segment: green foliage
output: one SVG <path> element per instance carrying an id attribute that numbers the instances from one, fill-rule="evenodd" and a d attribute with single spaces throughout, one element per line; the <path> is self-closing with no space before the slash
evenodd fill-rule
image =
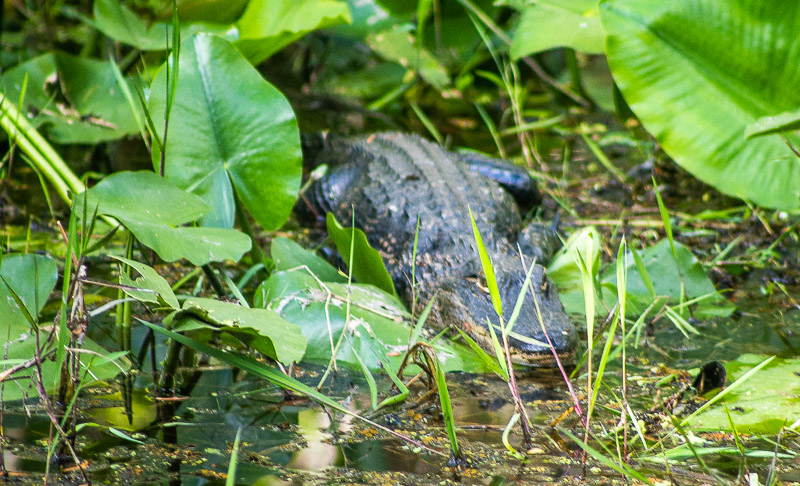
<path id="1" fill-rule="evenodd" d="M 0 79 L 0 92 L 14 100 L 18 100 L 27 82 L 24 112 L 33 111 L 39 113 L 32 122 L 38 127 L 55 143 L 85 143 L 90 144 L 117 139 L 137 132 L 137 126 L 110 63 L 96 60 L 78 57 L 59 52 L 50 52 L 34 58 L 6 72 Z"/>
<path id="2" fill-rule="evenodd" d="M 691 252 L 679 242 L 674 242 L 676 261 L 668 240 L 662 240 L 640 252 L 640 257 L 656 295 L 667 297 L 670 304 L 681 303 L 682 279 L 686 295 L 690 299 L 703 298 L 698 302 L 695 314 L 698 318 L 729 315 L 735 309 L 722 295 L 717 292 L 702 266 Z M 627 281 L 628 309 L 637 316 L 653 300 L 646 281 L 638 270 L 631 252 L 625 254 L 625 263 L 628 274 Z M 614 268 L 609 268 L 603 275 L 603 281 L 616 285 L 616 273 Z"/>
<path id="3" fill-rule="evenodd" d="M 178 300 L 168 282 L 155 271 L 152 267 L 136 261 L 116 256 L 111 257 L 130 266 L 132 266 L 141 276 L 133 280 L 126 272 L 119 272 L 120 284 L 128 287 L 123 289 L 126 294 L 144 303 L 173 310 L 181 309 Z"/>
<path id="4" fill-rule="evenodd" d="M 738 432 L 750 434 L 775 434 L 800 417 L 800 403 L 797 399 L 800 394 L 800 383 L 796 378 L 800 372 L 800 361 L 796 358 L 791 359 L 773 358 L 751 378 L 721 399 L 717 405 L 699 413 L 689 423 L 692 428 L 703 431 L 712 430 L 732 430 L 724 409 L 730 410 L 730 416 Z M 725 365 L 729 381 L 738 380 L 765 360 L 765 356 L 746 354 L 733 361 L 728 361 Z"/>
<path id="5" fill-rule="evenodd" d="M 253 309 L 233 303 L 198 297 L 188 297 L 180 304 L 167 281 L 148 265 L 124 258 L 116 257 L 119 261 L 132 266 L 141 276 L 133 280 L 124 272 L 120 272 L 120 284 L 125 285 L 125 293 L 141 302 L 149 305 L 153 308 L 172 311 L 165 320 L 173 331 L 187 333 L 192 332 L 194 338 L 207 343 L 212 337 L 233 337 L 238 341 L 232 344 L 243 343 L 269 357 L 287 364 L 299 361 L 303 356 L 306 346 L 306 339 L 296 326 L 284 320 L 273 311 L 265 309 Z"/>
<path id="6" fill-rule="evenodd" d="M 513 59 L 518 59 L 528 55 L 559 47 L 569 47 L 577 51 L 593 54 L 600 54 L 604 52 L 604 35 L 599 16 L 598 0 L 537 0 L 534 4 L 526 6 L 516 29 L 510 49 L 510 54 Z"/>
<path id="7" fill-rule="evenodd" d="M 410 316 L 396 297 L 368 284 L 346 284 L 335 269 L 287 238 L 275 238 L 272 245 L 273 256 L 277 251 L 282 257 L 276 262 L 278 270 L 257 288 L 253 306 L 273 309 L 285 319 L 298 325 L 309 341 L 304 361 L 327 364 L 334 353 L 338 364 L 355 368 L 360 366 L 359 359 L 370 370 L 379 370 L 383 359 L 396 369 L 409 345 L 411 330 Z M 441 339 L 433 343 L 445 371 L 460 371 L 485 372 L 488 368 L 464 345 Z M 313 275 L 306 268 L 314 269 Z"/>
<path id="8" fill-rule="evenodd" d="M 322 281 L 326 282 L 345 283 L 348 281 L 347 277 L 338 271 L 332 266 L 324 260 L 313 253 L 305 250 L 292 240 L 284 237 L 278 237 L 272 240 L 271 249 L 271 256 L 278 271 L 297 269 L 305 267 L 314 275 Z M 358 261 L 358 254 L 353 259 Z M 349 253 L 349 244 L 346 249 Z"/>
<path id="9" fill-rule="evenodd" d="M 258 64 L 282 48 L 314 30 L 326 28 L 350 22 L 350 13 L 345 3 L 333 0 L 250 0 L 244 13 L 236 24 L 240 38 L 235 42 L 236 46 L 251 63 Z"/>
<path id="10" fill-rule="evenodd" d="M 50 330 L 40 330 L 38 315 L 46 303 L 57 282 L 57 269 L 55 261 L 48 256 L 25 254 L 7 254 L 0 259 L 0 335 L 5 339 L 3 369 L 28 362 L 36 355 L 42 356 L 50 355 L 57 344 L 48 339 Z M 90 339 L 85 337 L 82 348 L 86 351 L 80 354 L 81 376 L 75 379 L 82 379 L 84 373 L 91 372 L 91 379 L 84 383 L 111 378 L 129 365 L 126 359 L 111 354 Z M 36 366 L 29 366 L 13 374 L 14 380 L 5 383 L 2 398 L 7 402 L 40 395 L 33 385 L 37 371 Z M 58 381 L 60 366 L 53 359 L 43 359 L 41 365 L 41 382 L 47 392 L 51 392 Z"/>
<path id="11" fill-rule="evenodd" d="M 155 251 L 164 260 L 169 262 L 184 258 L 196 265 L 202 265 L 213 261 L 238 260 L 251 246 L 250 237 L 232 229 L 180 226 L 203 217 L 209 207 L 198 197 L 174 186 L 153 172 L 138 172 L 120 172 L 108 177 L 86 192 L 86 204 L 90 215 L 97 208 L 98 214 L 109 215 L 118 219 L 132 232 L 141 243 Z M 84 197 L 76 197 L 72 210 L 80 215 L 83 211 Z"/>
<path id="12" fill-rule="evenodd" d="M 683 301 L 682 288 L 686 296 L 696 307 L 694 313 L 699 318 L 730 315 L 734 308 L 715 288 L 703 267 L 689 249 L 675 240 L 671 246 L 669 240 L 665 239 L 639 252 L 634 249 L 625 253 L 624 265 L 627 275 L 626 302 L 628 310 L 632 315 L 640 315 L 655 298 L 663 298 L 668 305 L 677 305 Z M 601 242 L 598 231 L 592 227 L 585 227 L 574 232 L 548 266 L 548 274 L 559 289 L 559 295 L 567 311 L 571 313 L 584 313 L 584 296 L 580 268 L 576 261 L 579 254 L 581 259 L 594 269 L 589 272 L 600 277 L 603 299 L 610 309 L 618 298 L 616 284 L 619 269 L 611 265 L 601 275 L 599 253 Z M 593 240 L 591 254 L 586 251 L 589 239 Z"/>
<path id="13" fill-rule="evenodd" d="M 300 361 L 306 350 L 306 339 L 297 326 L 283 319 L 276 313 L 268 309 L 244 307 L 236 304 L 206 298 L 192 297 L 183 301 L 182 310 L 170 317 L 172 321 L 172 330 L 179 332 L 207 329 L 234 337 L 248 346 L 271 358 L 286 364 Z"/>
<path id="14" fill-rule="evenodd" d="M 607 55 L 614 78 L 629 106 L 672 158 L 694 175 L 725 193 L 769 207 L 790 209 L 800 207 L 800 164 L 781 138 L 776 136 L 746 139 L 745 132 L 756 120 L 796 110 L 800 102 L 796 81 L 800 73 L 800 39 L 788 33 L 800 31 L 800 13 L 792 0 L 780 0 L 765 4 L 758 0 L 698 0 L 682 2 L 664 2 L 656 0 L 607 0 L 601 4 L 601 16 L 607 36 Z M 785 133 L 789 142 L 797 147 L 800 139 L 795 133 Z"/>
<path id="15" fill-rule="evenodd" d="M 57 281 L 58 275 L 55 261 L 48 256 L 25 254 L 7 254 L 0 259 L 0 311 L 0 321 L 9 322 L 15 321 L 19 324 L 27 324 L 28 322 L 23 316 L 23 311 L 13 297 L 12 292 L 17 295 L 24 306 L 26 312 L 33 316 L 37 316 L 44 306 Z"/>
<path id="16" fill-rule="evenodd" d="M 178 7 L 182 24 L 180 29 L 183 39 L 198 33 L 208 33 L 221 36 L 231 41 L 252 64 L 258 64 L 287 45 L 312 31 L 349 22 L 350 18 L 346 4 L 332 0 L 251 0 L 247 2 L 184 2 Z M 133 46 L 140 50 L 165 50 L 167 46 L 165 40 L 172 37 L 172 24 L 162 21 L 150 24 L 116 0 L 97 0 L 94 4 L 94 18 L 98 29 L 111 38 Z"/>
<path id="17" fill-rule="evenodd" d="M 432 54 L 426 49 L 416 46 L 414 37 L 400 26 L 395 28 L 367 35 L 366 41 L 375 52 L 384 59 L 396 62 L 413 72 L 418 72 L 423 79 L 439 90 L 445 89 L 450 83 L 450 78 L 446 70 Z"/>
<path id="18" fill-rule="evenodd" d="M 263 228 L 274 229 L 285 223 L 293 206 L 299 188 L 301 172 L 301 156 L 299 134 L 294 114 L 286 99 L 253 68 L 229 42 L 212 35 L 200 34 L 182 42 L 178 72 L 179 81 L 169 120 L 169 136 L 166 142 L 166 178 L 175 185 L 197 194 L 207 202 L 212 210 L 201 221 L 204 226 L 232 228 L 237 198 Z M 166 70 L 162 67 L 152 84 L 149 106 L 156 126 L 163 132 L 166 101 Z"/>
<path id="19" fill-rule="evenodd" d="M 344 228 L 335 218 L 332 213 L 328 213 L 326 220 L 328 232 L 336 247 L 345 262 L 352 262 L 352 267 L 349 269 L 355 281 L 365 284 L 372 284 L 384 292 L 397 296 L 396 292 L 391 278 L 378 251 L 372 248 L 367 240 L 366 235 L 359 228 Z M 351 242 L 353 246 L 353 252 L 351 261 Z"/>

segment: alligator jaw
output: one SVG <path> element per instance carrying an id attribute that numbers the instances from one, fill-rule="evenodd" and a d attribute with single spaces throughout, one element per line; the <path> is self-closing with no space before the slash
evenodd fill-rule
<path id="1" fill-rule="evenodd" d="M 558 297 L 554 285 L 545 274 L 544 268 L 539 265 L 533 271 L 530 288 L 538 301 L 538 312 L 530 291 L 526 295 L 518 317 L 508 338 L 512 363 L 538 367 L 554 367 L 553 350 L 557 354 L 562 363 L 571 363 L 575 357 L 577 345 L 577 334 Z M 495 323 L 495 334 L 500 338 L 497 315 L 485 287 L 475 278 L 450 279 L 440 286 L 437 307 L 440 320 L 437 327 L 456 326 L 464 331 L 493 357 L 495 353 L 487 322 Z M 502 270 L 496 275 L 504 309 L 504 321 L 508 322 L 519 294 L 523 289 L 524 276 L 521 271 Z M 508 268 L 512 264 L 519 268 L 519 260 L 509 257 L 513 261 L 507 261 L 503 258 L 495 259 L 496 268 Z M 539 320 L 540 314 L 544 327 Z"/>

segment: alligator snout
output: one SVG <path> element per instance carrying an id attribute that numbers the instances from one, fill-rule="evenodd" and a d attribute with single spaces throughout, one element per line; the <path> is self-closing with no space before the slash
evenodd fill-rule
<path id="1" fill-rule="evenodd" d="M 546 275 L 544 267 L 536 263 L 529 286 L 525 290 L 524 300 L 509 335 L 509 349 L 514 363 L 532 366 L 554 366 L 553 350 L 563 362 L 571 362 L 574 358 L 577 342 L 576 330 L 563 308 L 554 285 Z M 470 334 L 490 355 L 495 355 L 488 322 L 495 326 L 495 334 L 500 337 L 499 320 L 482 277 L 455 279 L 447 282 L 440 287 L 437 306 L 443 326 L 450 325 L 459 327 Z M 503 322 L 508 325 L 512 317 L 517 300 L 524 287 L 525 274 L 519 259 L 513 256 L 494 259 L 494 267 L 503 306 Z"/>

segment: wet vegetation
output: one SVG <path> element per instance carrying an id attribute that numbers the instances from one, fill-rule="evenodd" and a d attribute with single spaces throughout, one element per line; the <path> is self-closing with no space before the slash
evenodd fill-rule
<path id="1" fill-rule="evenodd" d="M 789 484 L 800 481 L 800 273 L 800 179 L 799 126 L 800 14 L 790 0 L 699 0 L 679 2 L 648 0 L 418 0 L 182 0 L 4 2 L 0 35 L 0 123 L 4 131 L 0 223 L 0 481 L 16 484 L 544 483 L 635 484 Z M 303 169 L 303 144 L 323 132 L 345 136 L 383 131 L 418 133 L 456 152 L 490 154 L 523 167 L 535 178 L 545 201 L 526 215 L 528 221 L 553 222 L 564 242 L 546 269 L 582 339 L 576 357 L 538 369 L 514 364 L 508 345 L 535 266 L 521 258 L 523 292 L 515 299 L 502 299 L 489 252 L 493 234 L 473 219 L 469 224 L 483 271 L 479 279 L 495 310 L 483 347 L 467 330 L 433 328 L 434 300 L 401 301 L 383 261 L 361 230 L 324 213 L 315 224 L 291 212 L 309 186 L 329 168 Z"/>

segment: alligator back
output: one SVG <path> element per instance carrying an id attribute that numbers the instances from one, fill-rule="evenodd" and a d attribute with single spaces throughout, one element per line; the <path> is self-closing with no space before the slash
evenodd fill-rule
<path id="1" fill-rule="evenodd" d="M 471 172 L 469 168 L 440 147 L 415 135 L 388 133 L 353 139 L 330 139 L 316 159 L 316 163 L 325 163 L 333 168 L 314 188 L 310 197 L 321 210 L 331 210 L 342 224 L 349 223 L 355 210 L 355 225 L 365 231 L 371 244 L 381 252 L 400 292 L 407 291 L 411 272 L 414 239 L 419 219 L 416 271 L 418 296 L 427 294 L 445 279 L 479 275 L 481 270 L 469 215 L 471 209 L 490 253 L 510 253 L 521 227 L 521 219 L 514 200 L 494 181 Z"/>

